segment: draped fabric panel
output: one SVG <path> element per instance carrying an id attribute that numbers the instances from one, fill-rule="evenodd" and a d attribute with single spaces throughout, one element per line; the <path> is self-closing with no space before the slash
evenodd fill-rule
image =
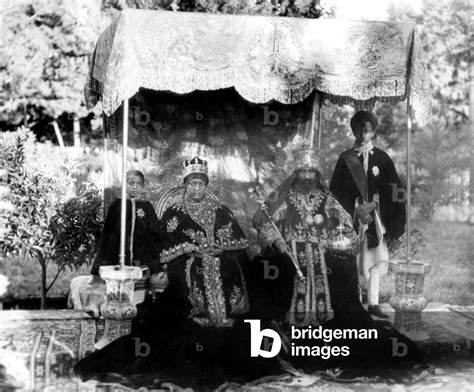
<path id="1" fill-rule="evenodd" d="M 353 104 L 358 108 L 371 108 L 378 99 L 395 103 L 406 99 L 409 93 L 416 121 L 423 125 L 429 118 L 429 91 L 426 75 L 426 64 L 415 25 L 410 23 L 352 21 L 330 19 L 312 19 L 191 13 L 126 9 L 100 36 L 92 59 L 89 77 L 86 87 L 86 102 L 93 107 L 101 97 L 104 111 L 109 116 L 118 108 L 124 99 L 132 97 L 141 87 L 161 91 L 169 91 L 182 94 L 198 90 L 215 90 L 232 87 L 246 100 L 255 103 L 275 101 L 285 104 L 294 104 L 302 101 L 316 89 L 332 102 Z"/>
<path id="2" fill-rule="evenodd" d="M 231 209 L 241 225 L 252 246 L 258 245 L 250 222 L 259 205 L 249 190 L 258 183 L 262 184 L 264 193 L 268 194 L 284 180 L 294 169 L 293 154 L 308 137 L 307 125 L 311 118 L 312 96 L 295 105 L 285 105 L 274 102 L 263 105 L 251 104 L 230 88 L 217 91 L 198 91 L 183 95 L 142 89 L 129 100 L 128 168 L 142 171 L 146 178 L 146 190 L 141 197 L 156 205 L 165 192 L 177 185 L 182 184 L 182 162 L 197 155 L 208 161 L 210 182 L 209 190 Z M 122 147 L 122 106 L 110 116 L 105 116 L 106 140 L 106 159 L 104 165 L 104 181 L 106 189 L 105 208 L 120 194 Z M 333 163 L 324 173 L 329 179 Z M 334 151 L 334 162 L 339 151 Z M 325 156 L 322 161 L 327 162 L 329 157 Z"/>

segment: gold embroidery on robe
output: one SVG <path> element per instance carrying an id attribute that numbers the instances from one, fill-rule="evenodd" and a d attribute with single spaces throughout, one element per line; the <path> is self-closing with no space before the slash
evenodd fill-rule
<path id="1" fill-rule="evenodd" d="M 184 197 L 183 207 L 184 211 L 191 217 L 191 219 L 204 229 L 206 233 L 206 236 L 210 245 L 214 245 L 214 227 L 216 219 L 216 209 L 220 206 L 218 202 L 212 199 L 206 195 L 200 202 L 194 202 L 186 193 Z"/>
<path id="2" fill-rule="evenodd" d="M 200 230 L 188 229 L 184 230 L 183 229 L 183 233 L 193 240 L 196 244 L 201 246 L 206 245 L 208 245 L 208 242 L 206 236 L 204 232 Z"/>
<path id="3" fill-rule="evenodd" d="M 167 222 L 167 232 L 169 233 L 173 233 L 171 232 L 175 231 L 179 224 L 179 221 L 177 217 L 175 216 L 168 221 Z"/>
<path id="4" fill-rule="evenodd" d="M 217 258 L 206 256 L 203 260 L 203 274 L 206 300 L 207 300 L 209 316 L 209 325 L 216 326 L 228 326 L 233 324 L 233 320 L 226 317 L 226 312 L 225 299 L 222 284 L 222 280 L 220 268 L 221 263 Z"/>

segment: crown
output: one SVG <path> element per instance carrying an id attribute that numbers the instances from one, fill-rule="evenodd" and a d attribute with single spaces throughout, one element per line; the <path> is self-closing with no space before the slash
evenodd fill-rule
<path id="1" fill-rule="evenodd" d="M 295 170 L 302 169 L 315 169 L 321 172 L 320 159 L 320 153 L 318 149 L 305 145 L 294 153 Z"/>
<path id="2" fill-rule="evenodd" d="M 182 165 L 183 171 L 183 176 L 186 177 L 191 174 L 195 173 L 199 173 L 203 174 L 208 175 L 208 166 L 207 161 L 203 160 L 196 156 L 190 160 L 185 160 Z"/>

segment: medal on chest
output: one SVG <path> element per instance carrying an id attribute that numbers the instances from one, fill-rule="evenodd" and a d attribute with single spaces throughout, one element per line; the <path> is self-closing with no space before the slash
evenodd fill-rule
<path id="1" fill-rule="evenodd" d="M 292 196 L 291 200 L 302 220 L 306 226 L 316 225 L 320 225 L 324 222 L 324 218 L 321 214 L 317 213 L 320 205 L 324 196 L 322 192 L 315 193 L 317 194 L 311 193 L 297 193 Z"/>

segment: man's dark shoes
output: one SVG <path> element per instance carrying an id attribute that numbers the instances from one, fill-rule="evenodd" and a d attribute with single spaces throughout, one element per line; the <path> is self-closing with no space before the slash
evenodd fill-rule
<path id="1" fill-rule="evenodd" d="M 369 305 L 368 308 L 368 313 L 379 318 L 389 318 L 389 316 L 381 311 L 380 306 L 378 305 Z"/>

